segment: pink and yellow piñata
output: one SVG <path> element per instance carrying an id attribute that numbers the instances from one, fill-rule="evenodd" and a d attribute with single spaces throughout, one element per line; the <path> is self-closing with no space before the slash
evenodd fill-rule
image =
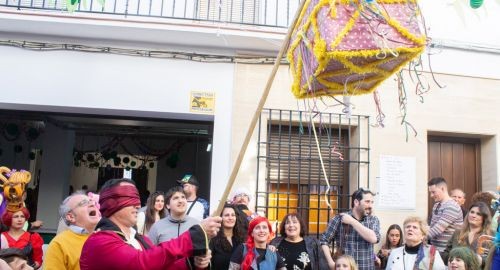
<path id="1" fill-rule="evenodd" d="M 420 12 L 416 0 L 307 0 L 294 28 L 288 54 L 288 58 L 294 78 L 292 89 L 293 94 L 298 98 L 306 98 L 327 95 L 356 95 L 370 93 L 383 81 L 399 70 L 406 64 L 424 51 L 426 43 L 426 37 L 420 30 Z"/>

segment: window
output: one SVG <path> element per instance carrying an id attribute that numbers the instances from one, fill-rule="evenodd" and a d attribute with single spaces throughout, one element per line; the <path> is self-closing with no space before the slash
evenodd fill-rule
<path id="1" fill-rule="evenodd" d="M 344 211 L 350 208 L 349 193 L 359 186 L 361 165 L 367 168 L 368 162 L 368 147 L 361 147 L 359 136 L 360 124 L 367 130 L 368 124 L 368 117 L 360 116 L 353 116 L 354 119 L 346 119 L 345 115 L 323 113 L 315 116 L 315 128 L 325 168 L 330 186 L 329 192 L 325 194 L 328 188 L 321 165 L 316 142 L 311 122 L 303 120 L 309 118 L 306 112 L 275 110 L 266 110 L 261 116 L 261 123 L 259 135 L 258 173 L 257 204 L 256 210 L 264 212 L 271 222 L 280 222 L 287 213 L 298 212 L 308 226 L 309 235 L 318 235 L 324 231 L 331 217 L 339 211 Z M 327 205 L 327 198 L 330 203 L 331 209 Z"/>

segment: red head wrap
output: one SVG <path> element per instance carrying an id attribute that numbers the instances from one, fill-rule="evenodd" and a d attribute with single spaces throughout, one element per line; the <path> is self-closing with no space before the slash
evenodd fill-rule
<path id="1" fill-rule="evenodd" d="M 128 206 L 140 206 L 140 202 L 139 195 L 138 191 L 136 187 L 132 185 L 117 185 L 104 190 L 100 194 L 99 201 L 100 207 L 100 211 L 104 217 L 109 217 L 121 209 Z"/>

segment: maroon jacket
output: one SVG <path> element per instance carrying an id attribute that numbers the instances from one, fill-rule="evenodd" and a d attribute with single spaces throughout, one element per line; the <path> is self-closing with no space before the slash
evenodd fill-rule
<path id="1" fill-rule="evenodd" d="M 142 238 L 138 233 L 135 238 L 140 242 L 143 247 L 142 251 L 138 250 L 126 243 L 123 235 L 116 225 L 106 218 L 102 218 L 96 228 L 96 231 L 88 238 L 83 247 L 80 260 L 80 264 L 81 270 L 98 270 L 102 269 L 111 270 L 115 269 L 120 270 L 124 270 L 128 269 L 135 270 L 159 270 L 170 269 L 181 270 L 195 268 L 190 265 L 188 258 L 194 256 L 206 254 L 206 238 L 204 233 L 200 226 L 196 225 L 192 227 L 186 232 L 182 234 L 177 238 L 161 243 L 155 247 L 147 237 Z"/>

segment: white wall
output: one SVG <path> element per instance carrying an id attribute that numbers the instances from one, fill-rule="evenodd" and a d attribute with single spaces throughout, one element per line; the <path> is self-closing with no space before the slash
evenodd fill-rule
<path id="1" fill-rule="evenodd" d="M 430 62 L 433 72 L 474 77 L 491 78 L 500 79 L 500 72 L 497 71 L 500 64 L 500 31 L 498 31 L 498 14 L 500 14 L 500 1 L 484 1 L 483 6 L 478 9 L 472 9 L 469 5 L 469 1 L 461 0 L 445 0 L 441 1 L 429 0 L 419 0 L 425 22 L 430 43 L 434 43 L 438 47 L 429 49 L 425 52 L 431 54 Z M 497 52 L 495 54 L 491 53 L 482 53 L 475 51 L 465 50 L 473 47 L 490 51 Z M 425 67 L 429 71 L 428 62 L 428 57 L 424 55 Z M 465 49 L 449 49 L 442 47 L 460 47 Z"/>
<path id="2" fill-rule="evenodd" d="M 61 51 L 53 52 L 37 52 L 0 46 L 0 54 L 2 61 L 0 68 L 1 90 L 0 105 L 3 109 L 48 111 L 167 118 L 201 120 L 214 120 L 214 137 L 213 146 L 211 200 L 215 203 L 223 189 L 222 185 L 218 184 L 217 179 L 226 179 L 229 169 L 229 152 L 231 148 L 231 104 L 233 84 L 234 64 L 212 64 L 174 60 Z M 189 95 L 192 90 L 214 92 L 216 95 L 215 116 L 193 114 L 189 112 Z"/>
<path id="3" fill-rule="evenodd" d="M 454 40 L 459 41 L 476 44 L 487 44 L 499 48 L 500 40 L 500 31 L 498 31 L 498 14 L 500 14 L 500 2 L 493 0 L 485 0 L 482 6 L 477 9 L 472 9 L 469 5 L 469 1 L 459 0 L 444 0 L 440 1 L 430 0 L 419 0 L 430 36 L 434 38 Z"/>

